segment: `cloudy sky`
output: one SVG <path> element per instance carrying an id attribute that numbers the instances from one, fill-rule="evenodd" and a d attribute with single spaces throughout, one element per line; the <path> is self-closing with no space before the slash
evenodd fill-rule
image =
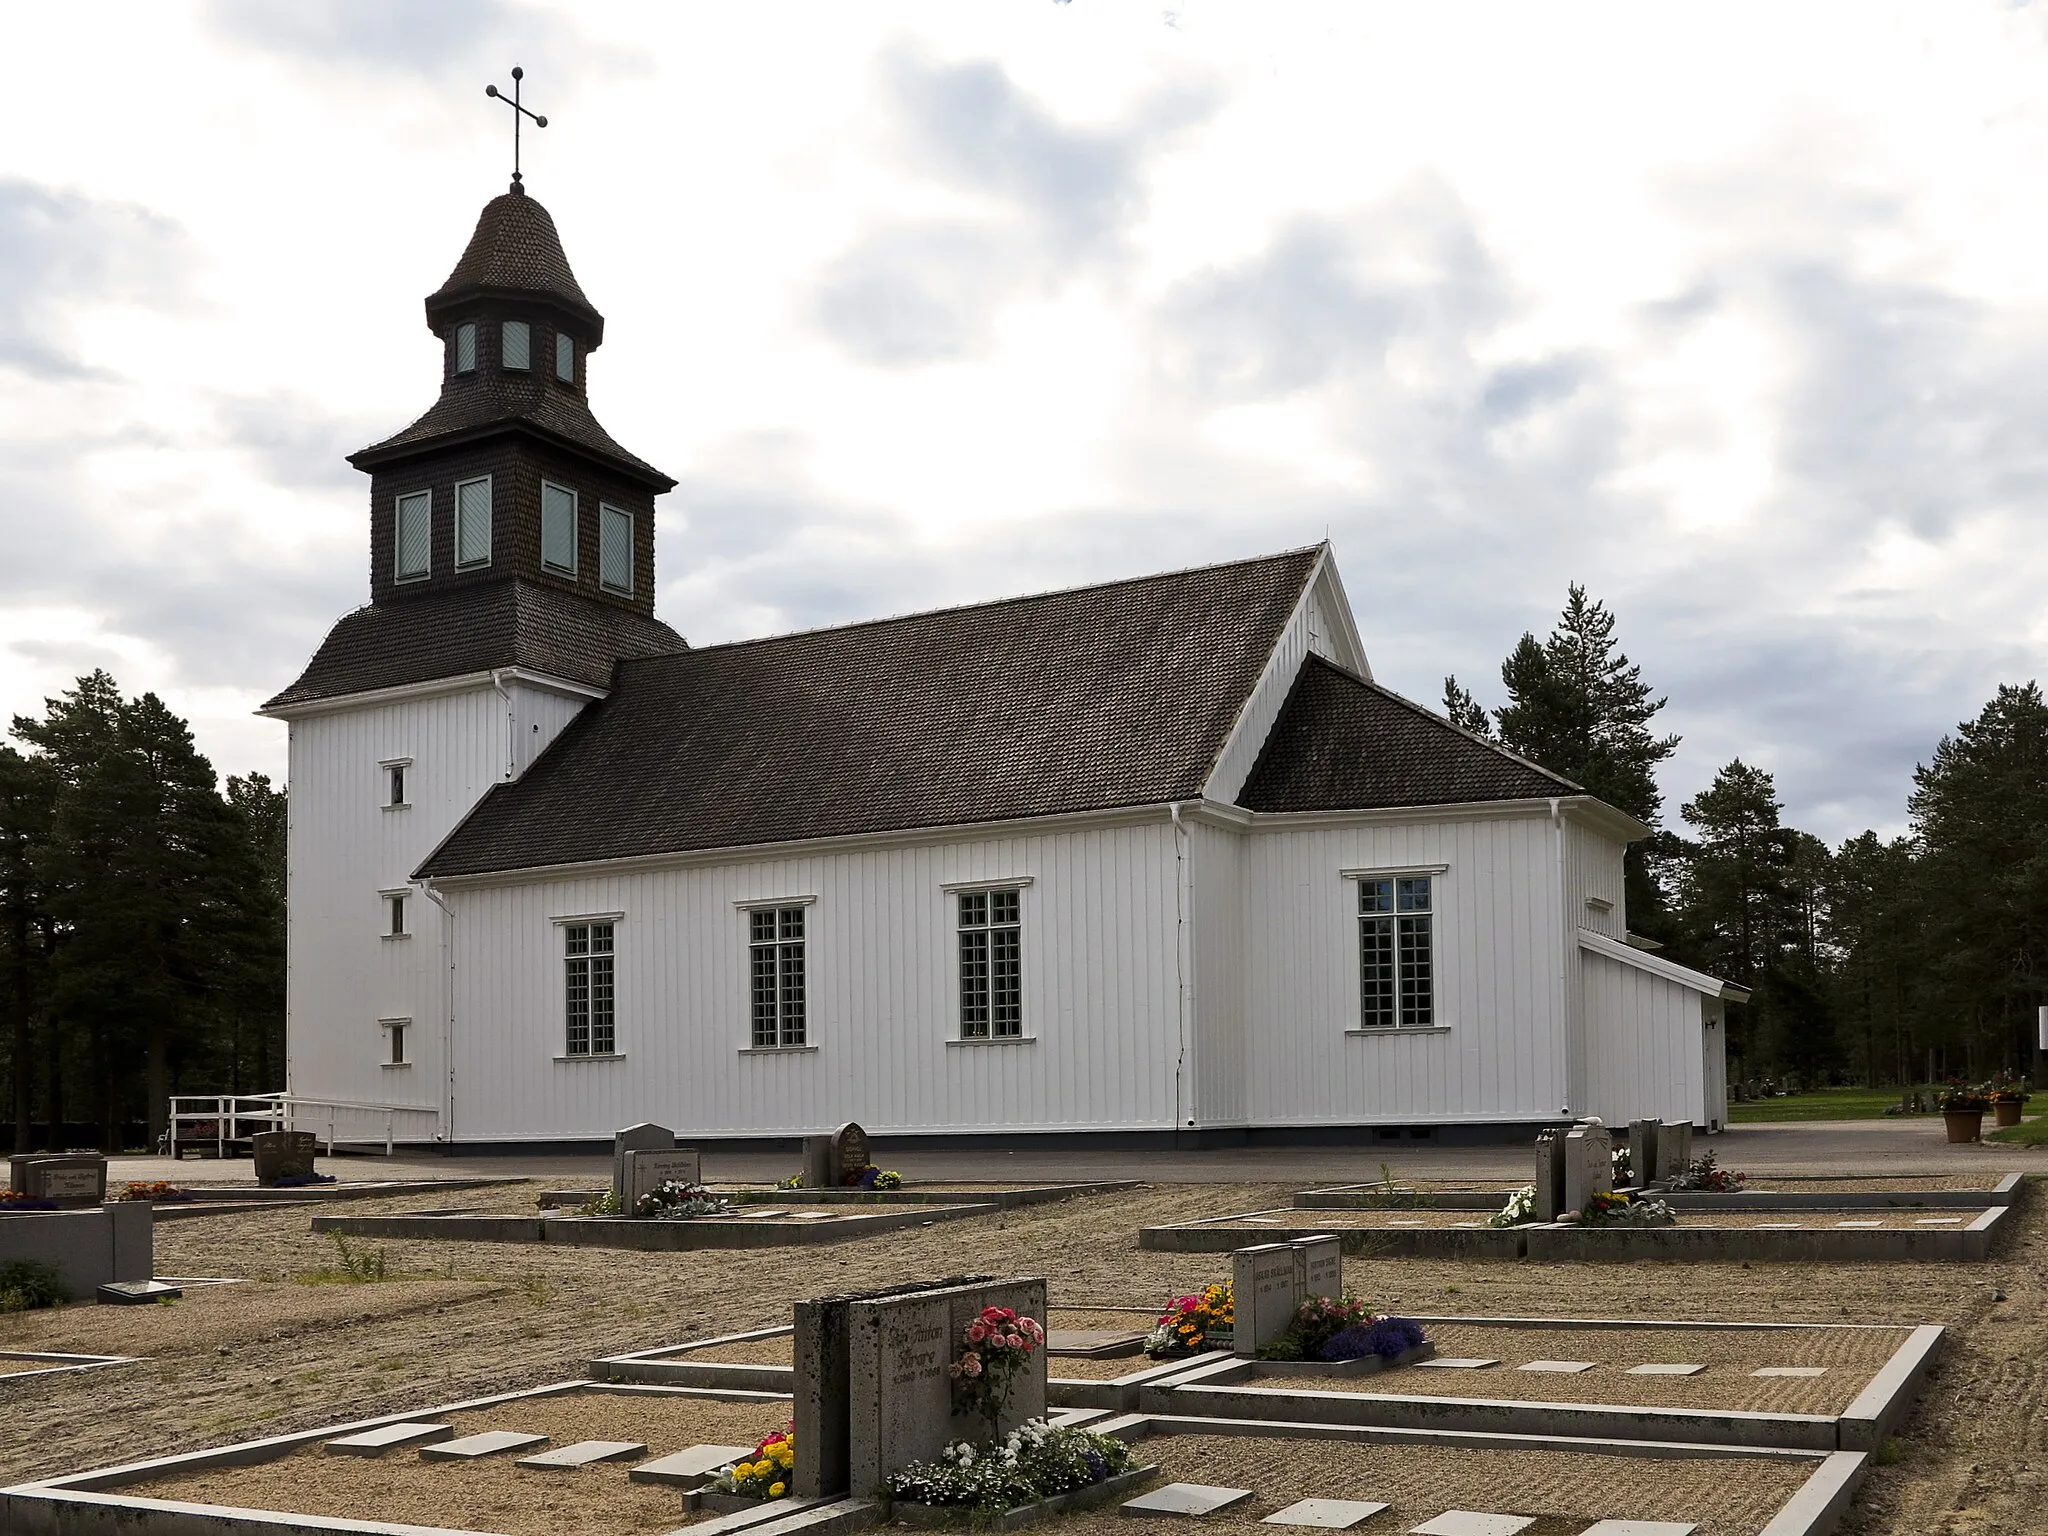
<path id="1" fill-rule="evenodd" d="M 1791 820 L 1829 837 L 1901 825 L 1912 765 L 2001 683 L 2036 676 L 2048 627 L 2040 517 L 2048 460 L 2048 7 L 2005 4 L 1289 4 L 1266 0 L 530 5 L 499 0 L 98 3 L 8 8 L 9 75 L 0 93 L 0 675 L 0 707 L 23 712 L 94 665 L 173 702 L 222 771 L 282 771 L 284 728 L 249 711 L 292 678 L 332 620 L 367 597 L 366 482 L 341 461 L 431 403 L 440 359 L 420 312 L 509 170 L 509 112 L 481 92 L 518 62 L 549 129 L 526 134 L 526 172 L 609 329 L 591 370 L 593 406 L 619 440 L 680 479 L 659 524 L 660 613 L 693 641 L 721 640 L 1272 551 L 1331 538 L 1380 681 L 1432 702 L 1448 670 L 1497 704 L 1499 659 L 1524 629 L 1546 630 L 1573 579 L 1607 601 L 1685 744 L 1664 780 L 1672 808 L 1735 754 L 1775 771 Z"/>

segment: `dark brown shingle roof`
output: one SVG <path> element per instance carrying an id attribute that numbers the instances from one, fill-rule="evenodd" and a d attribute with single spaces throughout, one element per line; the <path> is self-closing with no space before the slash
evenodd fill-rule
<path id="1" fill-rule="evenodd" d="M 476 375 L 451 380 L 429 411 L 399 433 L 350 455 L 348 463 L 364 471 L 423 446 L 479 439 L 515 427 L 526 428 L 543 437 L 594 456 L 662 493 L 674 487 L 674 480 L 620 446 L 595 419 L 583 398 L 534 374 L 516 374 L 480 369 Z"/>
<path id="2" fill-rule="evenodd" d="M 595 687 L 609 687 L 614 660 L 686 649 L 684 641 L 663 622 L 629 610 L 524 581 L 502 581 L 407 598 L 404 602 L 361 608 L 337 621 L 299 679 L 264 705 L 270 709 L 500 668 L 518 667 Z"/>
<path id="3" fill-rule="evenodd" d="M 1381 808 L 1559 796 L 1581 793 L 1577 785 L 1464 733 L 1427 709 L 1313 655 L 1304 664 L 1238 800 L 1246 809 L 1271 812 Z"/>
<path id="4" fill-rule="evenodd" d="M 587 708 L 519 782 L 495 787 L 421 869 L 422 876 L 448 876 L 867 832 L 1020 818 L 1196 797 L 1317 563 L 1313 548 L 1258 560 L 634 661 L 620 666 L 610 698 Z"/>
<path id="5" fill-rule="evenodd" d="M 585 296 L 570 267 L 551 216 L 534 198 L 507 192 L 486 204 L 468 245 L 447 280 L 425 301 L 430 324 L 438 310 L 480 295 L 520 295 L 549 299 L 576 314 L 599 332 L 591 344 L 601 340 L 602 318 Z"/>

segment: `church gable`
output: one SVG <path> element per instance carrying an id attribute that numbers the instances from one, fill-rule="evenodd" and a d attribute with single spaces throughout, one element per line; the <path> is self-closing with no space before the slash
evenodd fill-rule
<path id="1" fill-rule="evenodd" d="M 619 668 L 612 696 L 585 712 L 519 782 L 494 789 L 421 869 L 421 877 L 440 877 L 841 835 L 1008 820 L 1195 798 L 1298 603 L 1319 552 L 1307 549 L 1271 558 L 628 662 Z"/>
<path id="2" fill-rule="evenodd" d="M 1248 810 L 1270 812 L 1370 809 L 1563 796 L 1583 793 L 1577 785 L 1467 734 L 1426 709 L 1313 654 L 1305 660 L 1238 800 Z"/>

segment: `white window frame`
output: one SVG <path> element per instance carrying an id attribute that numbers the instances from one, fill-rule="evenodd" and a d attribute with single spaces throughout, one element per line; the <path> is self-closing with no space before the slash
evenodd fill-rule
<path id="1" fill-rule="evenodd" d="M 543 479 L 542 486 L 541 566 L 544 571 L 572 577 L 577 576 L 580 551 L 580 497 L 573 488 Z M 566 567 L 552 562 L 547 558 L 547 499 L 550 490 L 568 496 L 569 502 L 570 560 Z"/>
<path id="2" fill-rule="evenodd" d="M 478 325 L 473 321 L 461 323 L 456 327 L 453 352 L 454 362 L 453 372 L 459 375 L 475 373 L 477 366 Z"/>
<path id="3" fill-rule="evenodd" d="M 532 326 L 529 321 L 509 319 L 502 322 L 500 328 L 500 361 L 502 370 L 532 373 Z M 516 333 L 523 335 L 523 361 L 515 364 L 511 360 L 512 352 L 509 339 Z"/>
<path id="4" fill-rule="evenodd" d="M 624 595 L 635 595 L 637 578 L 634 546 L 637 538 L 637 522 L 633 511 L 600 500 L 598 563 L 600 584 L 604 590 Z M 606 551 L 607 547 L 606 530 L 608 518 L 615 515 L 624 520 L 625 540 L 626 583 L 622 586 L 612 581 L 607 572 Z"/>
<path id="5" fill-rule="evenodd" d="M 741 1054 L 777 1054 L 812 1053 L 819 1049 L 813 1037 L 811 999 L 811 944 L 815 936 L 809 910 L 818 903 L 815 895 L 740 900 L 733 904 L 742 917 L 746 965 L 744 985 L 747 1025 Z M 757 951 L 772 950 L 774 954 L 776 993 L 775 1042 L 763 1044 L 759 1037 L 755 992 Z M 783 995 L 785 951 L 792 946 L 800 950 L 801 973 L 800 977 L 802 1018 L 799 1023 L 800 1038 L 790 1040 Z M 758 940 L 754 933 L 756 914 L 777 913 L 774 938 Z M 799 914 L 802 931 L 794 938 L 784 937 L 781 914 L 788 912 Z"/>
<path id="6" fill-rule="evenodd" d="M 563 1033 L 558 1037 L 562 1046 L 554 1059 L 561 1062 L 587 1062 L 623 1060 L 619 1037 L 619 935 L 626 919 L 623 911 L 557 916 L 550 920 L 557 931 L 556 944 L 560 983 L 555 997 L 563 1012 L 557 1016 Z M 585 1050 L 574 1050 L 573 1030 L 576 1022 L 573 1011 L 574 964 L 580 960 L 588 962 L 600 957 L 586 949 L 581 956 L 569 952 L 574 930 L 602 926 L 610 929 L 610 948 L 602 956 L 610 961 L 609 1029 L 611 1050 L 595 1051 L 597 1025 L 594 990 L 586 994 L 585 1020 Z M 594 966 L 585 986 L 595 989 Z"/>
<path id="7" fill-rule="evenodd" d="M 433 508 L 434 496 L 430 487 L 399 493 L 394 499 L 393 583 L 407 583 L 430 579 L 432 571 Z M 405 503 L 421 498 L 426 501 L 424 562 L 418 571 L 408 572 L 403 566 L 405 519 Z"/>
<path id="8" fill-rule="evenodd" d="M 384 778 L 384 798 L 382 810 L 402 810 L 411 808 L 409 770 L 415 760 L 410 757 L 380 760 L 378 766 Z"/>
<path id="9" fill-rule="evenodd" d="M 412 911 L 411 897 L 414 893 L 411 887 L 381 889 L 379 895 L 383 915 L 380 937 L 383 941 L 409 940 L 413 935 L 410 919 Z"/>
<path id="10" fill-rule="evenodd" d="M 1345 1033 L 1355 1037 L 1412 1036 L 1450 1031 L 1442 995 L 1442 940 L 1445 912 L 1443 896 L 1448 865 L 1439 864 L 1341 870 L 1347 898 L 1347 920 L 1351 926 L 1351 1022 Z M 1406 1022 L 1407 1011 L 1402 994 L 1401 931 L 1403 917 L 1428 919 L 1428 1022 Z M 1367 921 L 1377 925 L 1384 919 L 1393 957 L 1393 1023 L 1367 1023 L 1364 974 Z M 1429 904 L 1423 911 L 1401 911 L 1401 880 L 1428 880 Z M 1363 908 L 1363 885 L 1367 882 L 1390 882 L 1390 907 L 1385 913 L 1366 913 Z"/>
<path id="11" fill-rule="evenodd" d="M 575 339 L 565 331 L 557 330 L 555 334 L 555 376 L 558 381 L 573 385 L 575 377 Z M 563 366 L 566 359 L 566 372 Z"/>
<path id="12" fill-rule="evenodd" d="M 1024 935 L 1029 927 L 1025 893 L 1032 881 L 1027 878 L 953 883 L 944 887 L 953 941 L 951 945 L 955 996 L 954 1029 L 949 1043 L 976 1046 L 1028 1043 L 1036 1038 L 1030 1031 L 1024 984 Z M 1015 932 L 1014 1029 L 998 1032 L 996 978 L 997 934 Z M 984 937 L 981 960 L 983 989 L 981 1033 L 970 1032 L 970 947 L 966 939 L 975 933 Z M 995 922 L 990 909 L 996 896 L 1013 896 L 1017 907 L 1015 922 Z M 967 898 L 981 897 L 985 903 L 983 921 L 976 926 L 965 922 Z"/>
<path id="13" fill-rule="evenodd" d="M 405 1051 L 405 1044 L 413 1023 L 412 1017 L 381 1017 L 377 1022 L 385 1037 L 384 1060 L 379 1064 L 385 1070 L 402 1070 L 411 1068 L 414 1064 Z"/>
<path id="14" fill-rule="evenodd" d="M 456 482 L 454 491 L 455 507 L 454 549 L 456 570 L 482 569 L 492 564 L 494 509 L 493 477 L 486 475 Z M 463 558 L 464 535 L 463 494 L 466 489 L 478 485 L 484 487 L 483 528 L 483 554 L 467 559 Z"/>

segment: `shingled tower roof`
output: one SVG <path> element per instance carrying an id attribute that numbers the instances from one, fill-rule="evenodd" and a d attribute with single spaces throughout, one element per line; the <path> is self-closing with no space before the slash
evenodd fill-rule
<path id="1" fill-rule="evenodd" d="M 471 239 L 446 281 L 425 302 L 429 326 L 437 330 L 440 315 L 476 297 L 516 297 L 551 299 L 589 327 L 589 345 L 594 349 L 602 341 L 603 317 L 588 301 L 571 269 L 552 218 L 537 201 L 517 188 L 486 204 Z"/>

